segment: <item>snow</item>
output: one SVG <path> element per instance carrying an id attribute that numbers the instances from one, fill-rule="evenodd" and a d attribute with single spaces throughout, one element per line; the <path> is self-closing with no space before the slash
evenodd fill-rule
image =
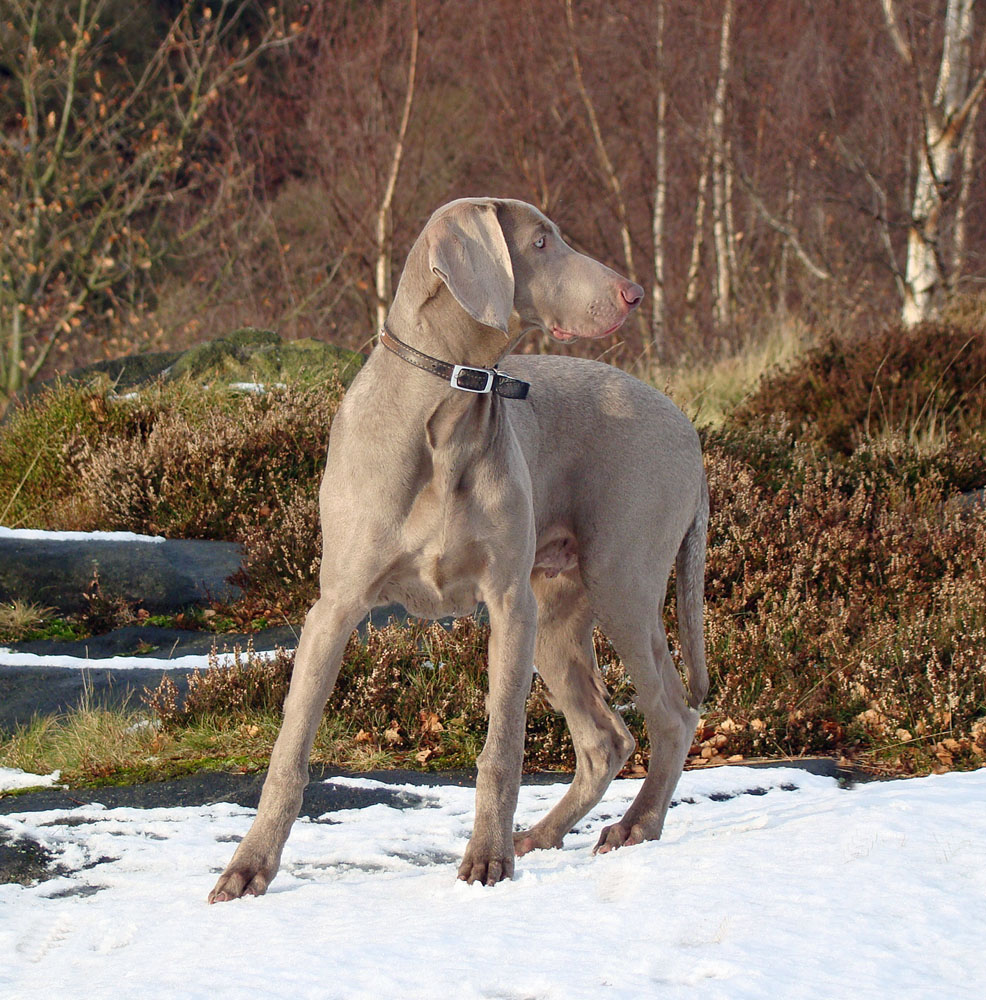
<path id="1" fill-rule="evenodd" d="M 234 391 L 245 392 L 258 395 L 265 394 L 268 390 L 268 386 L 264 383 L 240 382 L 229 383 L 229 388 Z M 270 388 L 281 390 L 286 389 L 287 383 L 273 383 Z"/>
<path id="2" fill-rule="evenodd" d="M 145 669 L 162 670 L 193 669 L 206 670 L 211 664 L 209 654 L 191 654 L 170 658 L 143 656 L 117 656 L 106 658 L 88 658 L 59 654 L 35 654 L 16 651 L 0 646 L 0 666 L 15 667 L 40 667 L 91 670 L 95 669 L 120 670 Z M 213 660 L 217 665 L 226 666 L 234 662 L 236 652 L 217 652 Z M 251 655 L 257 660 L 276 656 L 276 651 L 254 651 Z M 220 644 L 223 638 L 220 634 L 216 639 Z"/>
<path id="3" fill-rule="evenodd" d="M 421 807 L 403 809 L 381 804 L 296 822 L 278 875 L 267 896 L 208 907 L 204 898 L 254 815 L 250 809 L 222 803 L 200 808 L 110 809 L 97 806 L 0 816 L 0 833 L 38 839 L 70 873 L 30 887 L 0 885 L 0 996 L 109 998 L 416 998 L 580 1000 L 664 998 L 913 1000 L 979 998 L 986 975 L 982 900 L 986 897 L 986 769 L 841 789 L 834 780 L 791 769 L 729 767 L 684 774 L 661 841 L 593 857 L 590 850 L 607 818 L 621 815 L 640 784 L 618 780 L 560 851 L 537 852 L 519 859 L 516 880 L 489 889 L 455 881 L 455 867 L 470 833 L 474 792 L 466 787 L 395 786 Z M 528 825 L 562 794 L 563 786 L 523 786 L 516 819 Z M 367 779 L 330 779 L 369 786 Z"/>
<path id="4" fill-rule="evenodd" d="M 163 543 L 166 539 L 162 536 L 152 536 L 123 531 L 96 531 L 92 532 L 72 531 L 50 531 L 31 529 L 17 529 L 0 526 L 0 539 L 10 539 L 18 541 L 86 541 Z"/>
<path id="5" fill-rule="evenodd" d="M 26 772 L 20 769 L 0 768 L 0 792 L 21 789 L 53 786 L 60 778 L 60 772 L 56 771 L 49 775 L 37 775 Z"/>

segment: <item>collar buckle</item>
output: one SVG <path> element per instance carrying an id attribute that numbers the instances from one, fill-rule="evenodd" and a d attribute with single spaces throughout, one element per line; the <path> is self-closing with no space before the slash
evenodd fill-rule
<path id="1" fill-rule="evenodd" d="M 467 392 L 479 394 L 488 394 L 492 391 L 497 373 L 493 370 L 472 366 L 455 364 L 452 369 L 452 373 L 449 382 L 452 387 Z"/>

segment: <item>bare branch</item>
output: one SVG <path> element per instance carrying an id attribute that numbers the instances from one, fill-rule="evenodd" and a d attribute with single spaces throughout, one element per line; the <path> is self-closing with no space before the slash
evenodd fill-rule
<path id="1" fill-rule="evenodd" d="M 815 263 L 804 248 L 793 226 L 773 214 L 755 191 L 751 182 L 743 170 L 738 170 L 738 174 L 744 189 L 761 216 L 773 229 L 785 237 L 789 244 L 808 271 L 820 280 L 828 280 L 832 278 L 832 274 L 825 268 Z"/>
<path id="2" fill-rule="evenodd" d="M 895 7 L 894 0 L 881 0 L 882 7 L 887 28 L 897 52 L 905 64 L 913 67 L 914 63 L 913 53 L 899 26 Z"/>

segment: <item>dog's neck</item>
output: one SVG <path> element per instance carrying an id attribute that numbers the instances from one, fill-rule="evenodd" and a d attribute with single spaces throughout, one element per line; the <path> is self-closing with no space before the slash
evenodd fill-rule
<path id="1" fill-rule="evenodd" d="M 439 277 L 430 270 L 418 255 L 411 253 L 385 324 L 395 336 L 417 350 L 450 363 L 493 369 L 514 346 L 523 334 L 520 329 L 506 333 L 480 323 L 465 312 Z M 420 293 L 407 292 L 409 283 L 414 289 L 427 288 L 427 294 L 422 304 Z"/>

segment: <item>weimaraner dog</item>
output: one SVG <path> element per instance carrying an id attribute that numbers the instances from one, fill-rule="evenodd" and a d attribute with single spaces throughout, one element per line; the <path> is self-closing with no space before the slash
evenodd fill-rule
<path id="1" fill-rule="evenodd" d="M 708 495 L 697 433 L 666 396 L 610 365 L 561 356 L 505 356 L 526 332 L 537 328 L 564 342 L 602 338 L 616 331 L 642 298 L 642 288 L 565 244 L 555 224 L 526 202 L 483 198 L 457 200 L 437 210 L 410 251 L 380 342 L 347 393 L 332 426 L 320 501 L 323 549 L 320 598 L 307 615 L 257 817 L 209 897 L 212 902 L 266 892 L 307 786 L 310 749 L 350 634 L 371 607 L 397 601 L 422 618 L 468 615 L 484 601 L 490 618 L 488 736 L 479 757 L 474 828 L 457 875 L 465 881 L 492 884 L 513 875 L 515 855 L 561 845 L 564 835 L 597 803 L 634 748 L 634 741 L 619 715 L 609 708 L 592 649 L 594 623 L 609 636 L 631 675 L 652 746 L 649 773 L 623 819 L 603 829 L 596 852 L 658 838 L 708 687 L 702 628 Z M 535 666 L 570 728 L 577 759 L 575 778 L 559 802 L 531 829 L 514 833 L 513 822 L 522 769 L 527 699 Z M 669 574 L 675 561 L 678 624 L 687 691 L 670 656 L 661 616 Z"/>

